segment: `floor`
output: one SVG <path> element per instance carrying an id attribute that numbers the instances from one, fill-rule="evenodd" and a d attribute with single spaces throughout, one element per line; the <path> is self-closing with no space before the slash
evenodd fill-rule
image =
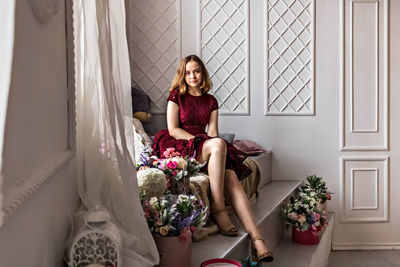
<path id="1" fill-rule="evenodd" d="M 329 258 L 329 262 L 328 267 L 383 267 L 389 267 L 400 266 L 400 251 L 395 250 L 393 251 L 332 251 Z"/>

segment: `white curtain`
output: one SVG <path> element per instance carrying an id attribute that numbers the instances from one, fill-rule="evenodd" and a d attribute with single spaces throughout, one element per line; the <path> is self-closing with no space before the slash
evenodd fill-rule
<path id="1" fill-rule="evenodd" d="M 152 266 L 158 262 L 158 253 L 144 217 L 139 198 L 133 149 L 134 143 L 133 126 L 131 118 L 130 68 L 125 26 L 125 13 L 124 0 L 77 0 L 75 4 L 75 28 L 77 104 L 77 144 L 79 187 L 79 193 L 85 207 L 89 209 L 99 204 L 107 208 L 110 212 L 114 221 L 119 227 L 123 237 L 122 266 Z"/>

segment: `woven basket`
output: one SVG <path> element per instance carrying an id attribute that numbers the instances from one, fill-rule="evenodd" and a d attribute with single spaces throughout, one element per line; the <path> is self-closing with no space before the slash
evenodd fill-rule
<path id="1" fill-rule="evenodd" d="M 184 177 L 176 181 L 174 178 L 171 178 L 170 181 L 170 188 L 171 194 L 178 195 L 183 193 L 188 194 L 190 193 L 190 178 L 188 177 Z"/>

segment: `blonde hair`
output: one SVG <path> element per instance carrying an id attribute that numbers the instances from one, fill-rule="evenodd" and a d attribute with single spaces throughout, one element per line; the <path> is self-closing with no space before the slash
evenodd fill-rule
<path id="1" fill-rule="evenodd" d="M 175 89 L 178 89 L 181 95 L 185 94 L 187 89 L 187 85 L 185 81 L 186 66 L 189 61 L 194 61 L 198 63 L 200 67 L 202 75 L 202 81 L 200 85 L 200 90 L 204 93 L 208 92 L 212 87 L 212 83 L 208 72 L 204 64 L 200 58 L 198 56 L 194 55 L 190 55 L 183 58 L 178 67 L 174 78 L 169 89 L 169 91 L 171 91 Z"/>

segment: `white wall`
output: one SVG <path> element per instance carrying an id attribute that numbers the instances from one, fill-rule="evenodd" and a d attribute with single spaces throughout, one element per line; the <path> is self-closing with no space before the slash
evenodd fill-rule
<path id="1" fill-rule="evenodd" d="M 0 256 L 2 266 L 62 266 L 64 254 L 65 242 L 70 230 L 70 221 L 79 203 L 76 185 L 76 166 L 70 134 L 74 132 L 69 130 L 69 112 L 67 81 L 67 45 L 64 1 L 59 11 L 49 22 L 41 24 L 35 19 L 28 0 L 16 1 L 15 14 L 15 37 L 12 72 L 6 119 L 3 158 L 3 192 L 5 196 L 4 207 L 7 217 L 0 231 Z"/>
<path id="2" fill-rule="evenodd" d="M 311 37 L 314 42 L 315 52 L 310 56 L 314 63 L 314 89 L 310 103 L 315 103 L 314 110 L 307 115 L 294 112 L 283 112 L 278 115 L 265 114 L 267 101 L 266 86 L 267 75 L 266 62 L 266 28 L 267 12 L 265 7 L 267 2 L 279 5 L 290 1 L 170 1 L 177 11 L 172 16 L 160 10 L 154 14 L 151 7 L 143 4 L 143 0 L 130 0 L 133 7 L 135 2 L 144 12 L 136 14 L 136 22 L 142 23 L 141 32 L 131 32 L 130 46 L 132 54 L 142 46 L 141 39 L 151 44 L 152 36 L 165 36 L 175 42 L 156 44 L 157 50 L 148 50 L 143 64 L 136 62 L 136 66 L 149 69 L 168 63 L 169 68 L 176 68 L 178 60 L 162 52 L 164 47 L 174 46 L 182 57 L 192 53 L 200 55 L 206 60 L 216 85 L 212 92 L 219 96 L 231 93 L 236 85 L 219 91 L 217 79 L 226 76 L 213 60 L 227 58 L 233 54 L 223 55 L 224 49 L 231 51 L 240 50 L 247 59 L 237 64 L 246 74 L 241 93 L 235 96 L 236 102 L 244 94 L 245 100 L 238 110 L 232 102 L 224 104 L 220 109 L 225 114 L 219 117 L 220 132 L 235 133 L 237 139 L 250 139 L 273 151 L 273 179 L 302 179 L 311 174 L 322 176 L 327 182 L 329 189 L 335 193 L 334 198 L 329 204 L 330 209 L 338 214 L 333 241 L 335 249 L 376 249 L 400 247 L 400 239 L 389 230 L 397 228 L 400 222 L 398 208 L 395 204 L 399 201 L 396 191 L 399 172 L 396 164 L 400 148 L 394 136 L 398 136 L 399 124 L 395 114 L 399 106 L 396 87 L 400 79 L 395 75 L 399 70 L 398 44 L 400 35 L 398 26 L 399 1 L 390 1 L 389 14 L 384 13 L 389 4 L 387 0 L 368 1 L 330 0 L 298 1 L 303 3 L 314 2 L 314 32 Z M 144 76 L 142 87 L 158 103 L 157 111 L 165 100 L 160 94 L 167 92 L 168 84 L 151 82 L 156 77 L 149 70 Z M 152 128 L 165 128 L 165 114 L 160 114 L 152 118 Z M 358 43 L 354 46 L 353 73 L 350 62 L 352 56 L 349 52 L 351 38 Z M 389 79 L 389 103 L 384 102 L 388 96 L 386 92 L 385 77 Z M 224 33 L 236 29 L 229 37 L 237 43 L 228 42 Z M 222 67 L 228 69 L 236 64 L 226 60 Z M 354 79 L 354 97 L 351 96 L 350 77 Z M 376 130 L 365 129 L 375 124 L 374 115 L 378 123 Z M 384 56 L 390 40 L 389 60 Z M 353 22 L 357 30 L 354 36 L 350 32 Z M 163 27 L 170 26 L 169 31 L 154 32 Z M 353 131 L 349 128 L 352 120 L 358 129 Z M 232 17 L 234 24 L 228 24 L 226 17 Z M 290 22 L 291 17 L 284 13 L 283 18 Z M 375 17 L 366 23 L 365 15 Z M 351 18 L 351 4 L 356 9 Z M 168 23 L 163 16 L 175 19 Z M 376 52 L 377 58 L 372 60 L 371 54 Z M 351 170 L 356 172 L 355 178 L 351 178 Z M 132 78 L 136 78 L 134 65 Z M 386 38 L 384 32 L 390 29 Z M 341 162 L 346 162 L 341 170 Z M 390 139 L 389 146 L 384 143 Z M 132 30 L 136 24 L 132 21 Z M 209 41 L 212 34 L 214 40 Z"/>

